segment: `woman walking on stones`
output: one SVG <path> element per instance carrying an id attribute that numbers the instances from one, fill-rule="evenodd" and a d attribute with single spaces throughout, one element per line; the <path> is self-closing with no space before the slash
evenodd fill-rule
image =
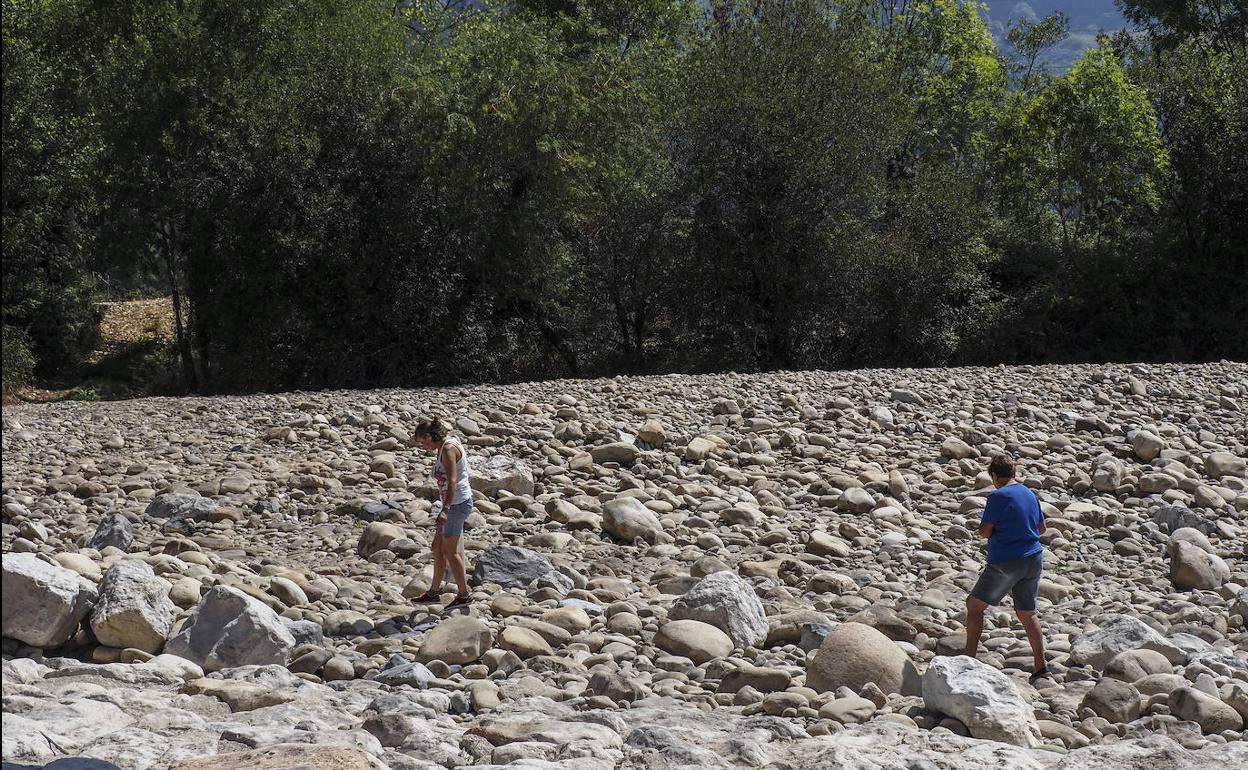
<path id="1" fill-rule="evenodd" d="M 432 548 L 434 558 L 433 575 L 429 590 L 414 600 L 421 605 L 441 602 L 440 590 L 448 566 L 457 584 L 459 594 L 447 605 L 447 609 L 468 606 L 471 600 L 468 590 L 464 561 L 459 552 L 459 545 L 465 522 L 473 509 L 473 500 L 464 448 L 458 440 L 447 435 L 447 428 L 438 418 L 420 421 L 415 430 L 415 436 L 422 447 L 435 454 L 433 474 L 439 491 L 441 510 L 437 518 Z"/>

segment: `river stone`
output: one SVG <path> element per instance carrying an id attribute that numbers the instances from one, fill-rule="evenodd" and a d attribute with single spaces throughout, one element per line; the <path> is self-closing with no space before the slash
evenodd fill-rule
<path id="1" fill-rule="evenodd" d="M 216 586 L 206 593 L 181 630 L 166 645 L 165 651 L 191 660 L 209 672 L 246 665 L 286 664 L 295 642 L 283 619 L 262 602 L 230 586 Z"/>
<path id="2" fill-rule="evenodd" d="M 468 460 L 470 485 L 473 490 L 487 496 L 494 497 L 505 491 L 517 495 L 531 495 L 535 492 L 533 473 L 523 461 L 500 455 L 485 457 L 470 453 Z"/>
<path id="3" fill-rule="evenodd" d="M 858 693 L 869 681 L 886 693 L 920 694 L 918 672 L 905 653 L 898 645 L 876 629 L 857 623 L 841 623 L 831 630 L 807 665 L 806 686 L 820 692 L 832 691 L 844 686 Z"/>
<path id="4" fill-rule="evenodd" d="M 972 658 L 962 655 L 934 657 L 922 678 L 923 703 L 927 709 L 951 716 L 962 722 L 974 737 L 1030 748 L 1039 745 L 1040 732 L 1031 708 L 1008 677 L 989 666 Z"/>
<path id="5" fill-rule="evenodd" d="M 1130 683 L 1134 682 L 1152 674 L 1165 673 L 1170 673 L 1173 667 L 1170 661 L 1161 653 L 1151 649 L 1133 649 L 1124 651 L 1114 656 L 1106 665 L 1104 669 L 1104 675 L 1122 681 Z"/>
<path id="6" fill-rule="evenodd" d="M 366 559 L 378 551 L 388 548 L 395 541 L 405 538 L 407 534 L 398 526 L 390 522 L 373 521 L 366 526 L 360 537 L 357 548 L 357 554 Z"/>
<path id="7" fill-rule="evenodd" d="M 725 657 L 731 654 L 734 646 L 730 636 L 715 626 L 695 620 L 684 619 L 670 621 L 661 626 L 654 638 L 654 644 L 666 652 L 688 658 L 699 665 L 715 658 Z"/>
<path id="8" fill-rule="evenodd" d="M 653 544 L 662 527 L 654 513 L 634 497 L 618 497 L 607 502 L 603 507 L 603 529 L 613 536 L 626 543 L 631 543 L 639 537 Z"/>
<path id="9" fill-rule="evenodd" d="M 1182 687 L 1173 691 L 1169 694 L 1167 702 L 1172 714 L 1184 720 L 1195 722 L 1200 725 L 1202 731 L 1208 734 L 1219 733 L 1226 730 L 1241 730 L 1244 725 L 1243 719 L 1235 709 L 1218 698 L 1192 687 Z"/>
<path id="10" fill-rule="evenodd" d="M 494 635 L 483 622 L 472 616 L 458 615 L 444 620 L 428 632 L 422 643 L 417 657 L 421 662 L 428 663 L 436 660 L 449 664 L 466 664 L 478 660 L 493 645 Z"/>
<path id="11" fill-rule="evenodd" d="M 761 603 L 750 584 L 733 572 L 721 571 L 709 575 L 703 578 L 675 602 L 668 614 L 670 620 L 692 619 L 711 624 L 728 634 L 737 648 L 758 647 L 768 636 L 769 624 Z"/>
<path id="12" fill-rule="evenodd" d="M 394 686 L 406 685 L 418 689 L 425 689 L 435 677 L 432 671 L 422 663 L 415 661 L 405 661 L 393 666 L 386 667 L 375 677 L 375 681 L 384 684 Z"/>
<path id="13" fill-rule="evenodd" d="M 104 517 L 100 522 L 88 545 L 98 551 L 111 546 L 124 552 L 128 550 L 133 540 L 133 525 L 125 516 L 119 513 L 111 513 Z"/>
<path id="14" fill-rule="evenodd" d="M 1248 477 L 1248 458 L 1237 456 L 1228 452 L 1211 452 L 1205 459 L 1204 465 L 1206 474 L 1212 478 L 1219 479 L 1225 476 Z"/>
<path id="15" fill-rule="evenodd" d="M 76 573 L 58 565 L 50 564 L 29 553 L 5 553 L 0 559 L 2 563 L 2 616 L 3 636 L 19 640 L 34 647 L 45 648 L 57 647 L 70 639 L 97 600 L 98 592 Z"/>
<path id="16" fill-rule="evenodd" d="M 1134 453 L 1141 461 L 1150 462 L 1157 457 L 1166 446 L 1165 441 L 1152 432 L 1145 430 L 1137 430 L 1131 436 L 1131 442 Z"/>
<path id="17" fill-rule="evenodd" d="M 135 560 L 123 560 L 114 564 L 105 574 L 100 585 L 100 596 L 91 616 L 90 624 L 93 632 L 100 643 L 113 647 L 138 649 L 155 654 L 163 646 L 177 616 L 177 608 L 170 598 L 171 584 L 163 578 L 156 576 L 148 564 Z"/>
<path id="18" fill-rule="evenodd" d="M 640 449 L 632 443 L 626 442 L 615 442 L 592 447 L 589 451 L 594 462 L 599 464 L 608 463 L 616 463 L 627 466 L 633 464 L 640 455 Z"/>
<path id="19" fill-rule="evenodd" d="M 1137 719 L 1140 715 L 1142 706 L 1140 693 L 1131 684 L 1107 677 L 1100 680 L 1085 696 L 1080 707 L 1091 709 L 1096 715 L 1115 723 L 1126 723 Z"/>
<path id="20" fill-rule="evenodd" d="M 1216 555 L 1208 552 L 1193 543 L 1182 540 L 1172 540 L 1167 546 L 1167 551 L 1170 558 L 1170 578 L 1176 588 L 1187 590 L 1193 589 L 1216 590 L 1230 578 L 1230 570 L 1226 562 Z"/>

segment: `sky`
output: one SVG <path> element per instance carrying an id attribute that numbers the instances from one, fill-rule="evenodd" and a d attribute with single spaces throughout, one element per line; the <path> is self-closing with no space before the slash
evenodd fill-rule
<path id="1" fill-rule="evenodd" d="M 1055 71 L 1063 71 L 1088 48 L 1094 47 L 1098 31 L 1102 30 L 1109 34 L 1128 26 L 1113 0 L 980 0 L 987 9 L 987 23 L 999 46 L 1004 49 L 1007 26 L 1011 20 L 1026 19 L 1036 21 L 1056 11 L 1064 12 L 1070 19 L 1070 37 L 1061 44 L 1048 51 L 1045 57 Z"/>

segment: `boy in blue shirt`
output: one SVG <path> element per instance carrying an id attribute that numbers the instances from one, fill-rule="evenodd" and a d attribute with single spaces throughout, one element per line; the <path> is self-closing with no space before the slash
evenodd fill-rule
<path id="1" fill-rule="evenodd" d="M 1035 493 L 1015 480 L 1015 462 L 1009 455 L 1001 454 L 992 459 L 988 469 L 989 475 L 996 489 L 988 497 L 979 528 L 979 536 L 987 538 L 987 565 L 966 601 L 967 611 L 965 654 L 975 658 L 983 628 L 983 615 L 988 606 L 998 604 L 1006 593 L 1010 593 L 1016 613 L 1027 634 L 1034 660 L 1033 682 L 1049 674 L 1045 658 L 1042 630 L 1035 612 L 1038 587 L 1043 568 L 1043 548 L 1039 538 L 1046 530 L 1046 523 Z"/>

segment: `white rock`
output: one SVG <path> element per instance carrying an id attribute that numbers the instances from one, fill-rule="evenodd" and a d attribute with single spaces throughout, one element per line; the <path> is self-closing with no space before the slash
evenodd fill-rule
<path id="1" fill-rule="evenodd" d="M 59 646 L 70 639 L 97 599 L 97 592 L 76 573 L 61 566 L 50 564 L 29 553 L 5 553 L 2 557 L 2 616 L 3 636 L 13 638 L 35 647 L 46 648 Z"/>
<path id="2" fill-rule="evenodd" d="M 162 647 L 175 621 L 177 609 L 170 598 L 171 583 L 156 575 L 148 564 L 135 560 L 125 560 L 115 563 L 106 573 L 100 586 L 100 596 L 91 616 L 91 629 L 102 644 L 123 648 L 130 647 L 154 653 Z"/>
<path id="3" fill-rule="evenodd" d="M 1004 674 L 981 662 L 965 656 L 948 657 L 942 656 L 933 659 L 922 679 L 922 689 L 925 707 L 953 717 L 966 725 L 972 736 L 1030 748 L 1039 745 L 1040 732 L 1031 708 L 1014 685 Z"/>

